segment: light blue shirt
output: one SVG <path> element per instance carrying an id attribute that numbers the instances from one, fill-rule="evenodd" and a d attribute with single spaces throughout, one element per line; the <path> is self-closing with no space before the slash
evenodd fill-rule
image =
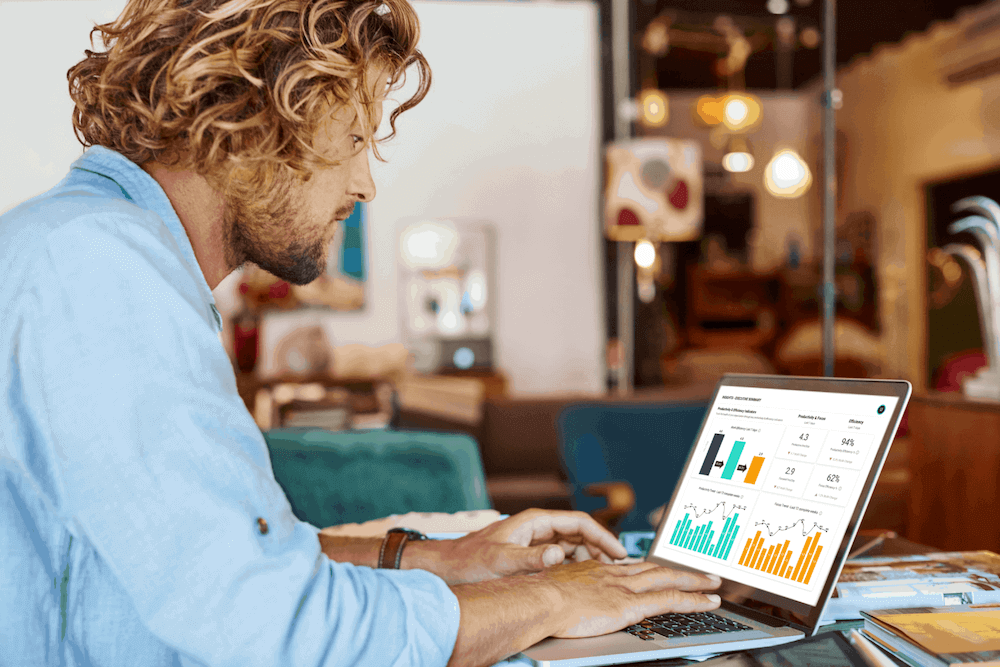
<path id="1" fill-rule="evenodd" d="M 459 620 L 458 601 L 442 580 L 425 571 L 383 571 L 332 562 L 321 553 L 315 528 L 294 518 L 284 493 L 274 480 L 264 439 L 237 394 L 231 363 L 217 337 L 222 323 L 186 233 L 163 191 L 150 176 L 118 153 L 97 147 L 89 149 L 55 188 L 0 217 L 0 565 L 0 665 L 124 666 L 215 665 L 445 665 L 455 645 Z"/>

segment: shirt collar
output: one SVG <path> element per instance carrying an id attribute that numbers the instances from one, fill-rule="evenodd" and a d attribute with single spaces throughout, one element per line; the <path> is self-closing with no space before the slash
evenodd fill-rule
<path id="1" fill-rule="evenodd" d="M 157 181 L 136 164 L 118 152 L 102 146 L 92 146 L 77 160 L 73 163 L 72 168 L 94 173 L 109 179 L 116 183 L 125 198 L 140 207 L 153 212 L 162 220 L 179 248 L 183 258 L 193 270 L 194 274 L 201 278 L 199 285 L 204 297 L 210 306 L 217 325 L 221 331 L 221 316 L 216 307 L 214 297 L 195 256 L 190 240 L 184 228 L 165 193 Z"/>

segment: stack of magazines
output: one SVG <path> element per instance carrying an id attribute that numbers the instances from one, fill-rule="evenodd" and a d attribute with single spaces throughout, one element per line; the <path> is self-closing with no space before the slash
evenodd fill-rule
<path id="1" fill-rule="evenodd" d="M 864 634 L 900 663 L 921 667 L 949 667 L 953 665 L 1000 665 L 1000 605 L 957 605 L 959 606 L 888 609 L 862 613 L 865 619 Z"/>
<path id="2" fill-rule="evenodd" d="M 903 556 L 857 558 L 846 562 L 833 593 L 823 613 L 824 620 L 861 619 L 861 612 L 887 608 L 928 607 L 1000 603 L 1000 556 L 990 551 L 972 551 L 968 552 L 945 552 Z"/>

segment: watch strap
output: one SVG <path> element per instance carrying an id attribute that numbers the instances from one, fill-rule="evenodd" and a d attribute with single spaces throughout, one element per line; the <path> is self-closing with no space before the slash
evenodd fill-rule
<path id="1" fill-rule="evenodd" d="M 403 550 L 407 542 L 411 540 L 423 540 L 427 537 L 420 532 L 402 528 L 394 528 L 388 530 L 381 545 L 377 565 L 378 569 L 399 569 L 400 567 Z"/>

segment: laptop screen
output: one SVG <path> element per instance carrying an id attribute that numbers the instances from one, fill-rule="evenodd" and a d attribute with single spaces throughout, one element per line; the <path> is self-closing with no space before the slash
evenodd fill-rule
<path id="1" fill-rule="evenodd" d="M 717 574 L 729 582 L 772 594 L 764 596 L 771 603 L 786 600 L 804 616 L 821 602 L 832 570 L 852 538 L 885 455 L 909 388 L 906 383 L 797 379 L 753 381 L 733 375 L 720 384 L 650 553 L 653 558 Z"/>

